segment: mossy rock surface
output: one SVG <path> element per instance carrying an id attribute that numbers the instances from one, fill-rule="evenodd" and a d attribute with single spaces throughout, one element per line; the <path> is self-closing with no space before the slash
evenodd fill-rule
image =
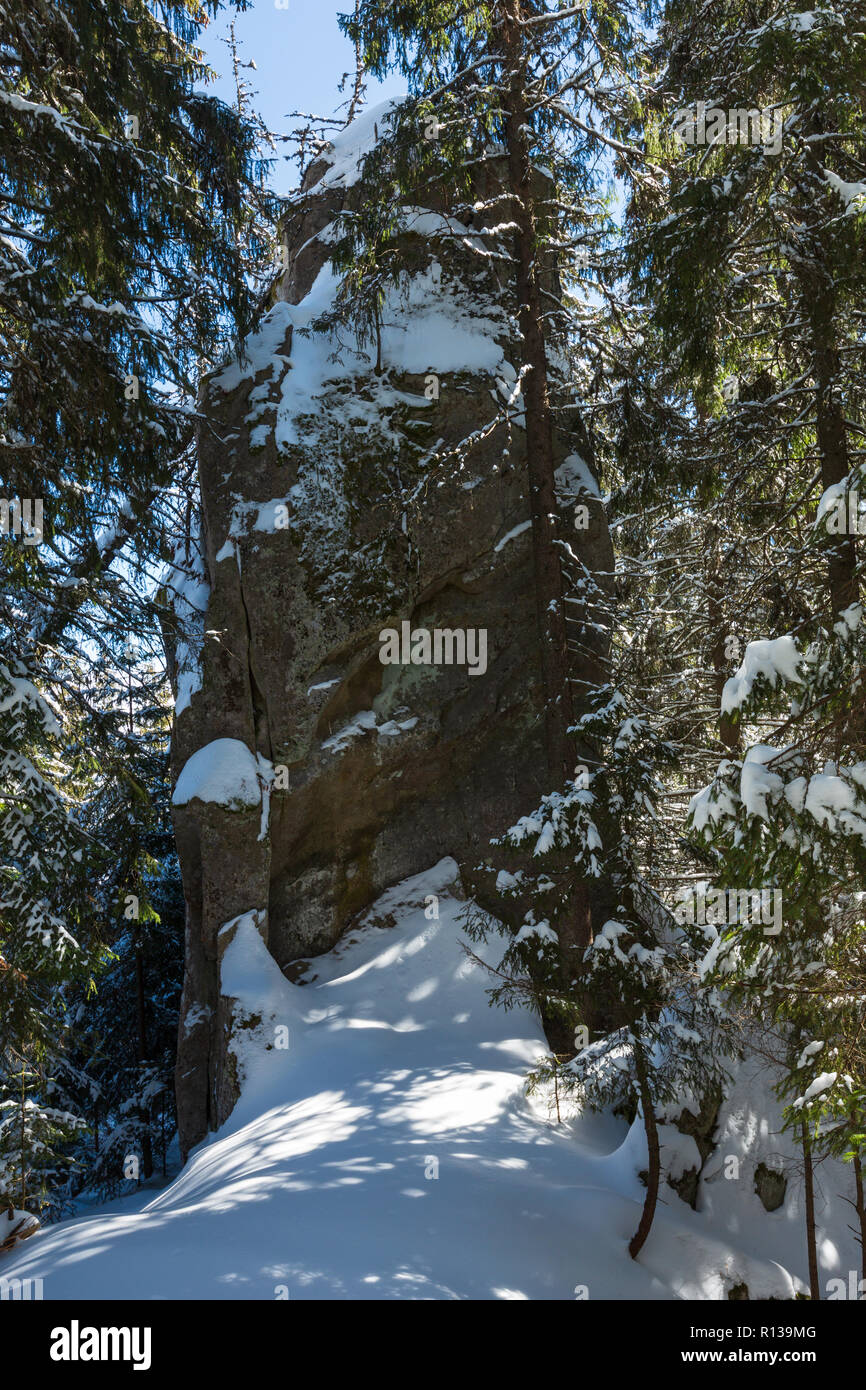
<path id="1" fill-rule="evenodd" d="M 781 1208 L 784 1202 L 787 1190 L 787 1177 L 780 1169 L 767 1166 L 762 1162 L 757 1166 L 754 1183 L 755 1191 L 767 1212 L 773 1212 Z"/>

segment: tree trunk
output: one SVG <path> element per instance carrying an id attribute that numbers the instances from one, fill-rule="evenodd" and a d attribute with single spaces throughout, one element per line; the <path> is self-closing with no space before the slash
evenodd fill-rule
<path id="1" fill-rule="evenodd" d="M 866 1201 L 864 1201 L 864 1188 L 862 1162 L 860 1152 L 855 1152 L 853 1162 L 855 1181 L 855 1208 L 859 1225 L 859 1241 L 861 1249 L 861 1280 L 866 1282 Z"/>
<path id="2" fill-rule="evenodd" d="M 718 528 L 712 525 L 709 537 L 707 564 L 706 587 L 711 646 L 710 657 L 715 693 L 719 703 L 719 735 L 721 743 L 728 752 L 736 755 L 739 745 L 738 729 L 729 716 L 721 711 L 721 698 L 727 679 L 729 660 L 726 651 L 726 639 L 730 634 L 726 632 L 723 611 L 724 586 L 721 565 L 721 549 Z"/>
<path id="3" fill-rule="evenodd" d="M 519 0 L 508 0 L 502 5 L 504 46 L 510 75 L 505 108 L 505 142 L 516 229 L 516 286 L 526 371 L 523 380 L 537 612 L 542 642 L 542 669 L 546 706 L 545 713 L 549 770 L 559 787 L 569 774 L 571 761 L 567 733 L 572 713 L 560 559 L 556 542 L 557 501 L 555 491 L 552 419 L 549 400 L 548 371 L 539 279 L 538 239 L 529 147 L 526 133 L 525 60 L 522 49 Z"/>
<path id="4" fill-rule="evenodd" d="M 807 1124 L 803 1123 L 801 1132 L 804 1163 L 805 1209 L 810 1295 L 812 1300 L 820 1300 L 820 1290 L 817 1256 L 814 1197 L 814 1173 L 811 1146 Z"/>
<path id="5" fill-rule="evenodd" d="M 814 346 L 814 365 L 816 381 L 816 431 L 821 464 L 822 484 L 824 490 L 846 479 L 850 471 L 844 410 L 838 387 L 840 368 L 839 354 L 833 341 L 834 306 L 829 292 L 813 303 L 811 316 Z M 859 595 L 855 538 L 848 534 L 836 536 L 829 560 L 829 583 L 834 614 L 857 602 Z"/>
<path id="6" fill-rule="evenodd" d="M 540 638 L 548 768 L 556 789 L 562 789 L 573 773 L 573 744 L 567 732 L 574 721 L 560 553 L 557 543 L 557 508 L 553 436 L 539 263 L 539 242 L 525 94 L 526 64 L 521 27 L 521 0 L 500 0 L 499 11 L 508 87 L 504 99 L 504 136 L 515 231 L 516 285 L 524 361 L 523 392 L 536 602 Z M 575 885 L 572 912 L 559 928 L 563 954 L 563 984 L 568 989 L 579 971 L 584 950 L 593 940 L 589 886 L 584 882 Z"/>
<path id="7" fill-rule="evenodd" d="M 821 467 L 822 486 L 825 490 L 847 478 L 852 467 L 848 449 L 844 406 L 839 389 L 840 361 L 834 333 L 835 302 L 830 290 L 814 297 L 810 312 L 816 383 L 816 429 Z M 859 601 L 860 591 L 858 572 L 857 538 L 849 534 L 835 535 L 828 559 L 828 588 L 833 617 Z M 858 745 L 862 745 L 866 728 L 866 713 L 862 693 L 857 692 L 848 719 L 848 735 Z"/>
<path id="8" fill-rule="evenodd" d="M 20 1206 L 22 1211 L 26 1211 L 27 1189 L 27 1169 L 25 1152 L 26 1134 L 26 1103 L 24 1061 L 22 1056 L 22 1074 L 20 1105 L 20 1148 L 21 1170 L 21 1191 Z"/>
<path id="9" fill-rule="evenodd" d="M 660 1179 L 660 1148 L 653 1101 L 643 1049 L 640 1043 L 636 1043 L 635 1058 L 638 1085 L 648 1149 L 648 1165 L 647 1190 L 639 1226 L 629 1245 L 629 1252 L 633 1260 L 637 1258 L 651 1230 L 658 1198 Z"/>
<path id="10" fill-rule="evenodd" d="M 817 236 L 812 260 L 799 262 L 798 278 L 803 315 L 809 326 L 809 340 L 815 384 L 816 433 L 820 462 L 823 490 L 844 480 L 850 472 L 844 405 L 840 391 L 841 366 L 838 348 L 837 303 L 826 231 Z M 858 600 L 856 539 L 848 535 L 838 535 L 830 556 L 828 579 L 834 615 Z M 814 145 L 805 154 L 809 177 L 801 183 L 800 190 L 808 206 L 814 197 L 815 185 L 823 186 L 824 172 Z M 827 133 L 822 119 L 813 117 L 807 134 L 818 139 Z"/>

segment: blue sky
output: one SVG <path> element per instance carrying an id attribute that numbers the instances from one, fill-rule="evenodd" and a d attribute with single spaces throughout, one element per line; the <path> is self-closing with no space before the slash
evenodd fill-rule
<path id="1" fill-rule="evenodd" d="M 355 67 L 352 47 L 338 29 L 337 14 L 352 10 L 352 0 L 332 4 L 325 0 L 287 0 L 288 8 L 277 8 L 276 0 L 256 0 L 252 8 L 236 17 L 236 34 L 241 44 L 241 61 L 255 60 L 256 70 L 243 73 L 258 94 L 254 101 L 271 130 L 285 134 L 296 124 L 286 114 L 296 109 L 329 116 L 346 97 L 337 91 L 342 75 Z M 228 6 L 220 11 L 200 38 L 200 45 L 219 78 L 209 89 L 231 103 L 235 97 L 229 50 L 224 42 L 234 11 Z M 367 97 L 370 104 L 405 91 L 405 83 L 400 78 L 391 78 L 382 86 L 369 79 Z M 272 183 L 279 193 L 287 192 L 296 179 L 296 166 L 282 161 L 272 171 Z"/>

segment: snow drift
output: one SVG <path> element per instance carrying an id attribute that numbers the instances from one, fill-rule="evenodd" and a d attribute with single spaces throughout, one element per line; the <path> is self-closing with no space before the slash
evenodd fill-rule
<path id="1" fill-rule="evenodd" d="M 557 1126 L 543 1102 L 525 1098 L 524 1074 L 546 1046 L 538 1024 L 527 1013 L 489 1008 L 487 975 L 462 951 L 459 915 L 463 906 L 455 862 L 449 859 L 388 891 L 333 951 L 310 961 L 303 983 L 288 983 L 265 947 L 252 919 L 239 921 L 225 956 L 225 976 L 243 1027 L 233 1044 L 242 1080 L 241 1099 L 223 1129 L 196 1149 L 180 1175 L 157 1196 L 139 1194 L 103 1212 L 59 1223 L 0 1261 L 0 1278 L 42 1278 L 45 1299 L 714 1299 L 745 1282 L 752 1297 L 790 1298 L 806 1285 L 801 1193 L 791 1170 L 785 1204 L 768 1215 L 754 1191 L 756 1164 L 793 1161 L 790 1148 L 765 1117 L 777 1113 L 763 1083 L 744 1075 L 735 1084 L 720 1115 L 717 1149 L 705 1165 L 696 1213 L 665 1185 L 656 1223 L 638 1263 L 625 1248 L 639 1217 L 644 1192 L 638 1174 L 646 1162 L 641 1125 L 604 1115 L 583 1115 Z M 819 1245 L 823 1281 L 858 1267 L 842 1199 L 852 1179 L 840 1166 L 820 1168 Z M 688 1138 L 664 1124 L 662 1162 L 674 1173 L 688 1163 Z"/>

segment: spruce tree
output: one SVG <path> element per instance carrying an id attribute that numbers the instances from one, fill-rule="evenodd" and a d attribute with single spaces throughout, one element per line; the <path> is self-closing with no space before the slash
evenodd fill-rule
<path id="1" fill-rule="evenodd" d="M 557 11 L 522 0 L 498 0 L 472 7 L 429 0 L 397 5 L 361 0 L 354 15 L 340 18 L 346 33 L 359 42 L 366 66 L 377 77 L 394 68 L 406 77 L 412 94 L 399 123 L 404 131 L 414 115 L 417 169 L 448 187 L 453 214 L 487 241 L 513 288 L 513 311 L 522 345 L 514 392 L 526 434 L 527 486 L 532 524 L 534 577 L 543 684 L 547 763 L 551 791 L 568 795 L 576 766 L 598 761 L 591 746 L 575 746 L 571 731 L 577 714 L 590 707 L 595 690 L 607 684 L 613 561 L 594 472 L 593 442 L 574 392 L 570 355 L 580 351 L 580 317 L 563 298 L 564 289 L 579 295 L 591 252 L 602 245 L 611 228 L 599 191 L 596 164 L 614 149 L 628 159 L 629 148 L 615 136 L 624 114 L 637 99 L 629 8 L 618 4 L 607 8 L 594 25 L 576 6 Z M 588 575 L 561 517 L 561 489 L 555 474 L 552 440 L 554 419 L 568 429 L 587 481 L 586 522 L 597 529 L 603 572 Z M 592 900 L 590 883 L 575 872 L 558 936 L 563 984 L 575 979 L 593 934 L 593 914 L 601 924 L 610 904 Z M 384 260 L 371 249 L 370 259 L 381 277 Z"/>
<path id="2" fill-rule="evenodd" d="M 142 862 L 152 795 L 167 807 L 165 683 L 158 670 L 145 675 L 146 656 L 159 656 L 157 581 L 174 527 L 178 491 L 183 492 L 195 409 L 196 374 L 242 334 L 272 263 L 259 126 L 247 110 L 234 110 L 201 90 L 208 72 L 195 41 L 218 5 L 171 0 L 157 12 L 140 0 L 36 0 L 33 5 L 4 7 L 0 24 L 0 184 L 3 250 L 0 260 L 0 508 L 3 597 L 0 607 L 0 978 L 3 1057 L 32 1054 L 40 1070 L 39 1095 L 64 1087 L 87 1112 L 93 1092 L 69 1079 L 80 1067 L 62 1056 L 75 1051 L 66 1026 L 67 990 L 85 1014 L 93 1002 L 92 979 L 108 963 L 118 896 L 103 893 L 110 860 L 132 872 Z M 133 638 L 144 653 L 130 689 L 124 648 Z M 143 726 L 125 727 L 131 695 Z M 152 762 L 148 779 L 141 780 L 141 760 Z"/>
<path id="3" fill-rule="evenodd" d="M 693 525 L 706 536 L 715 533 L 722 562 L 715 603 L 738 631 L 731 677 L 717 685 L 726 754 L 707 789 L 691 803 L 692 853 L 705 856 L 709 877 L 724 890 L 780 895 L 784 925 L 770 936 L 760 915 L 737 911 L 720 923 L 704 966 L 705 979 L 773 1021 L 784 1042 L 778 1085 L 787 1121 L 803 1148 L 807 1193 L 807 1242 L 811 1295 L 819 1298 L 812 1189 L 813 1163 L 828 1151 L 861 1163 L 863 1094 L 861 1039 L 863 920 L 857 887 L 864 870 L 861 558 L 855 537 L 863 413 L 861 324 L 864 166 L 862 6 L 804 16 L 729 5 L 710 12 L 668 5 L 659 38 L 658 118 L 649 135 L 671 201 L 636 200 L 634 259 L 682 389 L 693 402 L 706 500 Z M 744 132 L 742 118 L 750 109 L 761 119 Z"/>

